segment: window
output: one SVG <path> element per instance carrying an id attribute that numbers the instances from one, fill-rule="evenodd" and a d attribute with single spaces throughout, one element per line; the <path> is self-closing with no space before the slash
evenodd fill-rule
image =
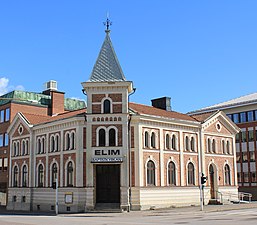
<path id="1" fill-rule="evenodd" d="M 72 187 L 73 185 L 73 165 L 71 161 L 67 164 L 67 185 L 68 187 Z"/>
<path id="2" fill-rule="evenodd" d="M 187 135 L 185 138 L 185 150 L 187 150 L 188 152 L 189 148 L 189 139 Z"/>
<path id="3" fill-rule="evenodd" d="M 55 140 L 54 136 L 51 136 L 51 152 L 54 152 L 55 150 Z"/>
<path id="4" fill-rule="evenodd" d="M 8 146 L 9 144 L 9 137 L 7 133 L 5 133 L 4 136 L 4 146 Z"/>
<path id="5" fill-rule="evenodd" d="M 4 171 L 7 171 L 8 163 L 8 158 L 4 158 Z"/>
<path id="6" fill-rule="evenodd" d="M 38 154 L 41 154 L 41 141 L 39 137 L 37 143 Z"/>
<path id="7" fill-rule="evenodd" d="M 29 154 L 29 140 L 26 140 L 26 154 Z"/>
<path id="8" fill-rule="evenodd" d="M 248 140 L 249 142 L 254 141 L 254 131 L 252 130 L 248 130 Z"/>
<path id="9" fill-rule="evenodd" d="M 17 154 L 17 145 L 15 141 L 13 144 L 13 156 L 16 156 Z"/>
<path id="10" fill-rule="evenodd" d="M 155 166 L 153 161 L 151 160 L 149 160 L 147 164 L 147 185 L 155 185 Z"/>
<path id="11" fill-rule="evenodd" d="M 250 162 L 255 162 L 255 152 L 254 151 L 250 151 L 249 154 L 250 158 Z"/>
<path id="12" fill-rule="evenodd" d="M 169 134 L 166 134 L 166 140 L 165 138 L 166 142 L 166 149 L 170 149 L 170 138 Z"/>
<path id="13" fill-rule="evenodd" d="M 111 113 L 111 104 L 110 100 L 106 99 L 107 100 L 104 100 L 103 105 L 104 111 L 103 109 L 104 113 Z"/>
<path id="14" fill-rule="evenodd" d="M 28 171 L 27 172 L 27 167 L 25 164 L 22 169 L 22 187 L 27 187 L 27 179 L 28 181 L 27 177 Z"/>
<path id="15" fill-rule="evenodd" d="M 225 167 L 225 185 L 230 185 L 231 184 L 230 175 L 230 169 L 229 165 L 226 164 Z"/>
<path id="16" fill-rule="evenodd" d="M 195 142 L 194 137 L 191 137 L 191 142 L 190 140 L 191 144 L 191 150 L 194 151 L 195 151 Z"/>
<path id="17" fill-rule="evenodd" d="M 100 129 L 99 132 L 99 141 L 98 139 L 99 143 L 99 146 L 105 146 L 106 144 L 106 133 L 104 129 Z"/>
<path id="18" fill-rule="evenodd" d="M 66 150 L 69 150 L 70 148 L 70 133 L 66 133 Z"/>
<path id="19" fill-rule="evenodd" d="M 257 110 L 254 111 L 254 117 L 256 121 L 257 119 Z"/>
<path id="20" fill-rule="evenodd" d="M 240 141 L 240 134 L 238 132 L 236 135 L 236 143 L 239 143 Z"/>
<path id="21" fill-rule="evenodd" d="M 212 152 L 215 153 L 216 151 L 216 143 L 214 139 L 213 138 L 212 145 Z"/>
<path id="22" fill-rule="evenodd" d="M 176 185 L 176 172 L 175 163 L 173 162 L 169 162 L 168 167 L 168 184 L 171 185 Z"/>
<path id="23" fill-rule="evenodd" d="M 207 152 L 209 152 L 210 154 L 211 150 L 211 141 L 209 137 L 207 142 L 208 142 L 207 148 Z"/>
<path id="24" fill-rule="evenodd" d="M 253 111 L 248 111 L 247 114 L 247 121 L 250 122 L 254 120 L 254 116 Z"/>
<path id="25" fill-rule="evenodd" d="M 236 159 L 237 163 L 241 162 L 241 155 L 243 155 L 239 152 L 237 152 L 236 155 Z"/>
<path id="26" fill-rule="evenodd" d="M 235 123 L 239 123 L 239 114 L 235 113 L 237 114 L 233 114 L 233 122 Z"/>
<path id="27" fill-rule="evenodd" d="M 116 146 L 116 133 L 115 128 L 114 130 L 113 128 L 109 130 L 109 146 Z"/>
<path id="28" fill-rule="evenodd" d="M 45 138 L 43 137 L 42 139 L 41 152 L 44 153 L 45 153 Z"/>
<path id="29" fill-rule="evenodd" d="M 1 134 L 0 135 L 0 147 L 3 147 L 4 145 L 4 137 L 3 136 L 5 135 Z"/>
<path id="30" fill-rule="evenodd" d="M 247 172 L 243 172 L 243 181 L 244 183 L 248 183 L 249 181 L 249 173 Z"/>
<path id="31" fill-rule="evenodd" d="M 226 145 L 227 149 L 226 153 L 229 154 L 230 154 L 230 143 L 231 142 L 227 141 L 227 147 Z"/>
<path id="32" fill-rule="evenodd" d="M 195 185 L 195 174 L 194 167 L 193 163 L 190 162 L 190 164 L 189 162 L 187 167 L 189 168 L 187 168 L 188 172 L 188 176 L 187 177 L 188 181 L 188 185 Z"/>
<path id="33" fill-rule="evenodd" d="M 24 155 L 26 154 L 26 144 L 25 140 L 22 140 L 21 154 Z"/>
<path id="34" fill-rule="evenodd" d="M 55 135 L 55 151 L 59 151 L 59 135 L 57 135 L 59 134 Z"/>
<path id="35" fill-rule="evenodd" d="M 52 186 L 55 181 L 56 183 L 57 176 L 57 172 L 58 172 L 57 168 L 57 164 L 55 163 L 53 163 L 52 168 L 52 184 L 51 184 Z"/>
<path id="36" fill-rule="evenodd" d="M 251 182 L 255 182 L 253 183 L 257 182 L 256 173 L 256 171 L 252 172 L 251 173 Z"/>
<path id="37" fill-rule="evenodd" d="M 5 113 L 5 121 L 9 121 L 10 119 L 10 108 L 6 108 Z"/>
<path id="38" fill-rule="evenodd" d="M 38 167 L 38 187 L 43 187 L 44 175 L 44 171 L 43 166 L 41 163 Z"/>
<path id="39" fill-rule="evenodd" d="M 4 122 L 4 110 L 1 110 L 0 113 L 0 123 Z"/>
<path id="40" fill-rule="evenodd" d="M 242 181 L 241 172 L 237 172 L 237 178 L 239 183 L 243 182 Z"/>
<path id="41" fill-rule="evenodd" d="M 154 132 L 152 132 L 151 137 L 151 146 L 152 148 L 156 148 L 156 136 Z"/>
<path id="42" fill-rule="evenodd" d="M 240 115 L 240 123 L 242 123 L 246 122 L 246 112 L 241 112 Z"/>
<path id="43" fill-rule="evenodd" d="M 0 170 L 2 170 L 3 166 L 3 160 L 4 159 L 0 158 Z"/>
<path id="44" fill-rule="evenodd" d="M 172 138 L 172 149 L 175 150 L 176 150 L 176 137 L 173 133 Z"/>
<path id="45" fill-rule="evenodd" d="M 18 166 L 15 166 L 13 172 L 13 187 L 18 187 Z"/>
<path id="46" fill-rule="evenodd" d="M 248 156 L 247 152 L 243 152 L 242 155 L 243 153 L 243 157 L 242 158 L 243 162 L 247 162 L 248 160 Z"/>
<path id="47" fill-rule="evenodd" d="M 226 153 L 225 148 L 226 150 L 225 146 L 225 142 L 226 141 L 222 140 L 222 153 L 225 154 Z"/>
<path id="48" fill-rule="evenodd" d="M 227 114 L 228 117 L 232 120 L 234 119 L 231 117 L 233 117 L 232 114 Z"/>
<path id="49" fill-rule="evenodd" d="M 149 147 L 149 134 L 146 130 L 145 135 L 145 147 Z"/>
<path id="50" fill-rule="evenodd" d="M 241 138 L 242 142 L 246 142 L 246 131 L 241 131 Z"/>
<path id="51" fill-rule="evenodd" d="M 75 134 L 73 131 L 71 134 L 71 149 L 75 149 Z"/>

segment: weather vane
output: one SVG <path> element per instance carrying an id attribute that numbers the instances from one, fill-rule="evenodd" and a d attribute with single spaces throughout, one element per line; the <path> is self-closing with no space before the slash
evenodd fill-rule
<path id="1" fill-rule="evenodd" d="M 107 13 L 107 17 L 106 22 L 102 23 L 104 24 L 105 27 L 106 25 L 106 30 L 104 31 L 109 32 L 110 32 L 110 29 L 109 29 L 112 24 L 112 23 L 109 18 L 109 13 Z"/>

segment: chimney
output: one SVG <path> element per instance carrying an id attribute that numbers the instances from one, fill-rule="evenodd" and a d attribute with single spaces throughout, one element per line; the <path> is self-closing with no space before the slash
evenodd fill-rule
<path id="1" fill-rule="evenodd" d="M 159 98 L 151 100 L 152 104 L 153 107 L 161 109 L 168 111 L 169 111 L 173 110 L 171 108 L 171 98 L 169 97 L 163 97 Z"/>
<path id="2" fill-rule="evenodd" d="M 57 114 L 62 113 L 65 111 L 64 108 L 64 95 L 65 93 L 57 90 L 57 82 L 52 80 L 51 80 L 45 83 L 45 89 L 43 92 L 43 94 L 51 96 L 51 104 L 48 109 L 48 114 L 52 116 Z"/>

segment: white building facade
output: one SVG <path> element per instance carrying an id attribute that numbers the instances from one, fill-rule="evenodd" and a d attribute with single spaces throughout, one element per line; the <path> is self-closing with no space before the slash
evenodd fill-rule
<path id="1" fill-rule="evenodd" d="M 10 140 L 10 160 L 8 198 L 8 209 L 21 210 L 46 211 L 55 210 L 55 191 L 52 187 L 54 181 L 58 179 L 58 199 L 60 212 L 81 212 L 94 210 L 103 207 L 125 210 L 141 210 L 162 207 L 174 207 L 200 204 L 200 177 L 202 173 L 208 178 L 204 192 L 204 198 L 206 205 L 210 199 L 219 199 L 220 193 L 232 196 L 237 196 L 237 185 L 235 147 L 235 136 L 239 129 L 223 112 L 217 112 L 200 117 L 183 114 L 173 111 L 129 102 L 129 96 L 134 92 L 133 83 L 126 80 L 111 43 L 109 30 L 107 30 L 105 39 L 90 77 L 88 81 L 82 83 L 84 93 L 87 95 L 87 109 L 63 113 L 53 116 L 40 116 L 35 113 L 18 113 L 8 129 Z"/>

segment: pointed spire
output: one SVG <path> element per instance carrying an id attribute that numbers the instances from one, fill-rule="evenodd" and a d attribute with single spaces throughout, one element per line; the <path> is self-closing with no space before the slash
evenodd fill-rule
<path id="1" fill-rule="evenodd" d="M 100 82 L 119 81 L 126 81 L 122 70 L 118 60 L 115 52 L 109 35 L 110 31 L 109 27 L 111 26 L 111 22 L 107 16 L 107 20 L 104 24 L 106 27 L 106 36 L 95 64 L 92 71 L 89 81 L 94 82 Z"/>

